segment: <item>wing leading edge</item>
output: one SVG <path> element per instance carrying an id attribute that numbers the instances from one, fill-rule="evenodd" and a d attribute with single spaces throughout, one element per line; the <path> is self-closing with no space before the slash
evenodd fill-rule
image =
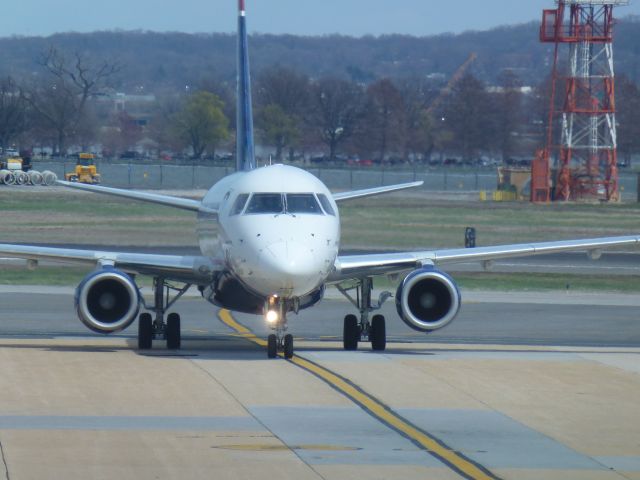
<path id="1" fill-rule="evenodd" d="M 222 265 L 217 263 L 213 259 L 202 256 L 184 256 L 131 253 L 59 248 L 8 244 L 0 244 L 0 256 L 18 258 L 39 261 L 49 261 L 78 264 L 90 266 L 112 266 L 129 273 L 136 273 L 162 277 L 171 280 L 189 283 L 207 283 L 211 281 L 213 273 L 222 269 Z"/>
<path id="2" fill-rule="evenodd" d="M 382 194 L 422 186 L 424 182 L 421 181 L 392 185 L 352 191 L 336 193 L 332 194 L 333 199 L 337 202 Z"/>
<path id="3" fill-rule="evenodd" d="M 66 187 L 87 191 L 115 196 L 173 207 L 196 212 L 215 213 L 215 210 L 205 207 L 200 201 L 171 196 L 139 191 L 92 185 L 74 182 L 60 181 L 60 179 L 57 183 Z"/>
<path id="4" fill-rule="evenodd" d="M 605 237 L 588 239 L 506 245 L 482 247 L 379 254 L 370 254 L 339 256 L 336 261 L 335 270 L 328 281 L 332 282 L 364 276 L 384 275 L 414 269 L 426 264 L 441 265 L 464 262 L 483 261 L 539 255 L 571 251 L 580 251 L 597 252 L 603 249 L 614 247 L 640 246 L 640 236 L 620 236 L 618 237 Z"/>

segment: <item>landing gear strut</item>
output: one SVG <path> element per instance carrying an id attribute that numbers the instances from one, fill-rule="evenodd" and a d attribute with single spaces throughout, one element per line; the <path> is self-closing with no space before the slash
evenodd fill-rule
<path id="1" fill-rule="evenodd" d="M 365 338 L 370 341 L 372 350 L 377 351 L 384 351 L 386 347 L 386 327 L 384 315 L 375 314 L 369 322 L 370 312 L 380 309 L 386 300 L 393 295 L 389 292 L 382 292 L 376 305 L 372 305 L 371 295 L 373 288 L 372 278 L 366 277 L 358 280 L 355 284 L 345 286 L 341 285 L 337 285 L 338 290 L 359 310 L 360 316 L 360 320 L 353 314 L 346 315 L 344 319 L 343 340 L 343 346 L 345 350 L 357 350 L 358 346 L 358 342 Z M 356 296 L 354 299 L 349 292 L 351 290 L 356 290 Z"/>
<path id="2" fill-rule="evenodd" d="M 292 358 L 294 349 L 292 334 L 285 334 L 288 328 L 286 316 L 288 306 L 285 301 L 275 296 L 268 298 L 265 308 L 265 317 L 268 324 L 275 333 L 268 335 L 267 342 L 267 348 L 268 358 L 276 358 L 278 351 L 282 351 L 285 358 L 288 359 Z"/>
<path id="3" fill-rule="evenodd" d="M 147 310 L 155 311 L 155 319 L 152 319 L 151 313 L 145 312 L 139 315 L 138 332 L 138 348 L 142 350 L 152 349 L 152 339 L 164 339 L 168 349 L 179 349 L 181 344 L 181 322 L 179 314 L 171 312 L 168 316 L 165 324 L 164 317 L 166 311 L 170 309 L 177 300 L 190 288 L 191 284 L 187 284 L 181 288 L 174 286 L 161 277 L 154 277 L 153 281 L 154 301 L 152 306 L 146 304 L 144 297 L 142 300 L 143 307 Z M 171 292 L 175 292 L 173 298 L 171 298 Z"/>

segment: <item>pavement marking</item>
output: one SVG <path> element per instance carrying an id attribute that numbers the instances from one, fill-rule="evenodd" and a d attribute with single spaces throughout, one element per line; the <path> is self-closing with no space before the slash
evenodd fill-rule
<path id="1" fill-rule="evenodd" d="M 399 433 L 419 447 L 425 450 L 466 479 L 475 480 L 500 480 L 492 472 L 448 446 L 436 437 L 421 429 L 396 413 L 388 406 L 349 380 L 299 355 L 294 355 L 289 361 L 295 365 L 311 373 L 351 400 L 376 419 Z M 236 321 L 228 310 L 222 308 L 217 315 L 221 321 L 246 339 L 262 347 L 266 347 L 268 342 L 258 337 L 247 328 Z M 279 352 L 277 356 L 284 358 L 283 354 Z"/>
<path id="2" fill-rule="evenodd" d="M 223 309 L 221 309 L 218 314 L 218 316 L 221 320 L 221 321 L 234 330 L 239 334 L 239 336 L 247 339 L 260 346 L 265 347 L 267 346 L 267 342 L 264 340 L 258 337 L 252 332 L 244 326 L 237 322 L 231 315 L 230 311 Z"/>

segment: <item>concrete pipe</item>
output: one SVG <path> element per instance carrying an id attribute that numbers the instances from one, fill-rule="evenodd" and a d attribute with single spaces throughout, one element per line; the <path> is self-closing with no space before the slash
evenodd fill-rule
<path id="1" fill-rule="evenodd" d="M 8 170 L 1 170 L 0 173 L 1 182 L 7 185 L 11 185 L 15 184 L 16 179 L 14 173 Z"/>
<path id="2" fill-rule="evenodd" d="M 32 185 L 42 185 L 43 181 L 43 175 L 38 171 L 32 170 L 28 172 L 29 182 Z"/>
<path id="3" fill-rule="evenodd" d="M 42 172 L 43 180 L 43 184 L 47 186 L 51 186 L 55 184 L 57 180 L 57 175 L 53 172 L 47 170 Z"/>
<path id="4" fill-rule="evenodd" d="M 28 183 L 29 179 L 29 177 L 27 173 L 22 171 L 16 171 L 15 174 L 16 181 L 16 185 L 24 185 Z"/>

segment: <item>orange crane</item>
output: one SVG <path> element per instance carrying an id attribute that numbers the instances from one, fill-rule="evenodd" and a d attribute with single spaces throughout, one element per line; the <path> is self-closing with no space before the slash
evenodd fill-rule
<path id="1" fill-rule="evenodd" d="M 463 76 L 468 68 L 477 58 L 477 53 L 472 52 L 463 64 L 457 69 L 448 82 L 441 90 L 439 93 L 427 108 L 426 111 L 429 115 L 434 111 L 451 92 L 452 89 L 455 85 Z"/>

